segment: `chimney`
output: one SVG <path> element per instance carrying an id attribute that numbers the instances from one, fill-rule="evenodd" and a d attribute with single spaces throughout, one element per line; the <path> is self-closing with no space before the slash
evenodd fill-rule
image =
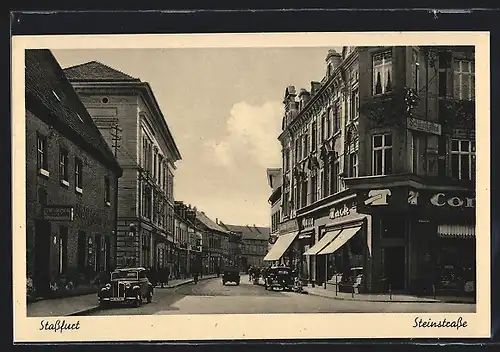
<path id="1" fill-rule="evenodd" d="M 303 109 L 307 103 L 310 99 L 310 94 L 306 89 L 302 88 L 300 91 L 299 96 L 298 94 L 300 105 L 300 109 Z"/>
<path id="2" fill-rule="evenodd" d="M 219 222 L 218 218 L 214 219 L 216 220 L 216 224 L 219 224 Z"/>
<path id="3" fill-rule="evenodd" d="M 327 77 L 329 77 L 341 63 L 342 59 L 341 55 L 337 53 L 334 49 L 330 49 L 328 52 L 326 59 L 327 67 Z"/>
<path id="4" fill-rule="evenodd" d="M 314 96 L 321 87 L 321 83 L 316 81 L 311 81 L 311 96 Z"/>

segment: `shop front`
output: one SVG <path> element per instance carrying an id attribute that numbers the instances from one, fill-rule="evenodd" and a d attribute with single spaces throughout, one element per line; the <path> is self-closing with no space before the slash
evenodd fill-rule
<path id="1" fill-rule="evenodd" d="M 312 246 L 303 253 L 303 257 L 308 258 L 311 264 L 311 277 L 315 284 L 324 286 L 328 283 L 345 284 L 352 291 L 352 285 L 356 283 L 356 289 L 360 292 L 369 290 L 371 281 L 371 218 L 363 214 L 358 214 L 356 206 L 356 198 L 354 194 L 344 194 L 346 195 L 329 205 L 317 210 L 309 215 L 314 217 L 314 226 L 316 235 Z"/>
<path id="2" fill-rule="evenodd" d="M 297 249 L 297 242 L 299 231 L 299 227 L 296 219 L 292 219 L 279 224 L 279 235 L 274 243 L 264 258 L 263 261 L 268 265 L 284 264 L 292 268 L 298 267 L 299 261 L 299 257 Z"/>
<path id="3" fill-rule="evenodd" d="M 476 265 L 475 222 L 475 192 L 463 188 L 413 183 L 408 185 L 357 189 L 358 211 L 371 215 L 373 220 L 373 289 L 378 292 L 403 292 L 415 294 L 434 294 L 473 295 L 475 291 Z"/>

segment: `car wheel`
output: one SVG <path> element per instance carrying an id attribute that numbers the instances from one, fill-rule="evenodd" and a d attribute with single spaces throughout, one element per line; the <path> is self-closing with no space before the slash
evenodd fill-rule
<path id="1" fill-rule="evenodd" d="M 152 301 L 152 297 L 153 295 L 151 291 L 149 293 L 148 291 L 147 299 L 147 303 L 151 303 Z"/>
<path id="2" fill-rule="evenodd" d="M 239 285 L 241 283 L 238 281 L 237 280 L 236 285 Z"/>
<path id="3" fill-rule="evenodd" d="M 221 284 L 226 285 L 226 282 L 224 281 L 221 282 L 223 283 Z"/>
<path id="4" fill-rule="evenodd" d="M 142 298 L 140 293 L 138 293 L 136 297 L 135 302 L 134 302 L 136 307 L 140 307 L 142 303 Z"/>

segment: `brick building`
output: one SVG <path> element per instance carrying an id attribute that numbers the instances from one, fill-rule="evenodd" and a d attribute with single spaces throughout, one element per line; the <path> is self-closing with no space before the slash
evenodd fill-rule
<path id="1" fill-rule="evenodd" d="M 431 287 L 449 292 L 475 291 L 475 140 L 474 47 L 404 47 L 343 47 L 341 54 L 331 49 L 326 58 L 326 73 L 321 82 L 311 82 L 311 91 L 302 89 L 297 96 L 294 86 L 287 87 L 284 98 L 285 112 L 280 140 L 283 148 L 283 163 L 282 218 L 279 237 L 273 248 L 282 261 L 299 268 L 302 275 L 317 283 L 322 283 L 337 274 L 347 276 L 352 268 L 362 268 L 364 274 L 359 285 L 362 290 L 380 292 L 388 290 L 419 293 L 430 292 Z"/>
<path id="2" fill-rule="evenodd" d="M 175 162 L 182 158 L 161 110 L 149 84 L 98 62 L 93 61 L 84 64 L 66 68 L 65 73 L 111 148 L 123 170 L 119 185 L 118 231 L 117 266 L 141 266 L 155 268 L 160 271 L 167 267 L 173 267 L 174 207 L 174 180 Z"/>
<path id="3" fill-rule="evenodd" d="M 89 284 L 99 272 L 115 268 L 117 204 L 117 184 L 122 171 L 108 146 L 53 55 L 49 50 L 26 50 L 25 64 L 26 124 L 26 258 L 28 276 L 32 277 L 36 295 L 43 296 L 60 289 L 70 290 L 82 284 Z"/>

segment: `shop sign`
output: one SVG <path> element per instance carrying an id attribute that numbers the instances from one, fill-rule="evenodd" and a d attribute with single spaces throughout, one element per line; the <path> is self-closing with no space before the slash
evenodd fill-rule
<path id="1" fill-rule="evenodd" d="M 309 229 L 314 227 L 314 218 L 305 218 L 303 219 L 302 220 L 302 228 L 305 229 Z"/>
<path id="2" fill-rule="evenodd" d="M 368 193 L 368 197 L 365 199 L 364 203 L 367 207 L 369 205 L 372 206 L 383 206 L 388 205 L 388 199 L 392 194 L 391 190 L 389 189 L 374 189 L 376 190 L 370 190 Z"/>
<path id="3" fill-rule="evenodd" d="M 43 210 L 43 217 L 45 220 L 52 221 L 73 221 L 74 219 L 74 208 L 70 206 L 45 206 Z"/>
<path id="4" fill-rule="evenodd" d="M 429 201 L 430 204 L 436 207 L 441 207 L 464 208 L 475 208 L 475 197 L 460 197 L 455 195 L 451 195 L 441 192 L 434 194 L 430 196 Z M 408 197 L 408 204 L 415 205 L 419 205 L 419 197 L 420 195 L 418 191 L 410 190 Z"/>
<path id="5" fill-rule="evenodd" d="M 429 121 L 413 118 L 415 117 L 410 117 L 408 118 L 407 119 L 407 128 L 413 130 L 421 132 L 433 134 L 437 135 L 441 135 L 441 126 L 440 124 Z"/>
<path id="6" fill-rule="evenodd" d="M 345 204 L 342 208 L 332 209 L 330 211 L 329 218 L 331 219 L 335 219 L 341 217 L 347 216 L 350 214 L 350 210 Z"/>
<path id="7" fill-rule="evenodd" d="M 298 223 L 295 218 L 294 220 L 289 220 L 285 222 L 280 223 L 279 226 L 279 232 L 282 233 L 287 233 L 300 230 L 298 228 Z"/>

